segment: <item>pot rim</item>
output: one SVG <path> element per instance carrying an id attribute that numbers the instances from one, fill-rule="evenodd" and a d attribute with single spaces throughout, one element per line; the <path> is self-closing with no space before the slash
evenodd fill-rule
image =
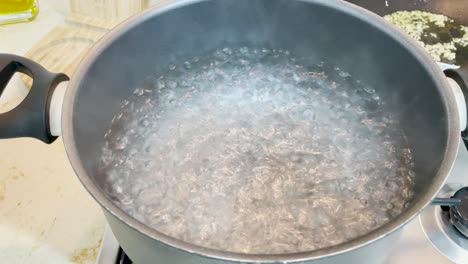
<path id="1" fill-rule="evenodd" d="M 81 62 L 68 86 L 63 103 L 62 122 L 63 139 L 67 155 L 74 170 L 83 185 L 96 201 L 106 210 L 115 217 L 140 233 L 169 246 L 192 253 L 211 258 L 233 261 L 270 263 L 277 262 L 291 262 L 315 260 L 347 252 L 364 246 L 389 235 L 406 224 L 419 214 L 431 201 L 437 194 L 444 184 L 451 170 L 456 157 L 460 140 L 459 131 L 459 121 L 455 98 L 450 89 L 444 75 L 434 60 L 412 39 L 379 16 L 367 10 L 350 3 L 339 0 L 294 0 L 334 9 L 346 15 L 352 16 L 380 30 L 407 49 L 425 68 L 438 88 L 447 112 L 448 131 L 447 146 L 443 153 L 443 160 L 434 180 L 428 191 L 406 211 L 399 216 L 383 226 L 367 234 L 342 244 L 312 251 L 281 254 L 250 254 L 230 252 L 208 248 L 192 244 L 166 235 L 145 225 L 129 215 L 113 203 L 87 173 L 80 158 L 76 146 L 75 136 L 73 131 L 75 98 L 81 83 L 85 77 L 89 68 L 98 58 L 102 51 L 117 39 L 134 27 L 155 16 L 192 4 L 210 0 L 168 0 L 126 20 L 110 31 L 98 42 Z"/>

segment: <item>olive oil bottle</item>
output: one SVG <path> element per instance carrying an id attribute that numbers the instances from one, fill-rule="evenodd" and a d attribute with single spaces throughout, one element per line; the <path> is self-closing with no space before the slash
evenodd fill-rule
<path id="1" fill-rule="evenodd" d="M 12 23 L 23 22 L 33 20 L 37 16 L 38 12 L 38 4 L 37 0 L 0 0 L 0 25 Z"/>

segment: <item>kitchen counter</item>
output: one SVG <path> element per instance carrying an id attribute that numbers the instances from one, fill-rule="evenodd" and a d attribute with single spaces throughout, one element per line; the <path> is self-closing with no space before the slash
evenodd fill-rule
<path id="1" fill-rule="evenodd" d="M 49 264 L 60 263 L 94 263 L 105 227 L 105 220 L 99 207 L 82 186 L 73 171 L 67 159 L 61 137 L 49 146 L 34 139 L 16 139 L 0 140 L 0 263 L 45 263 Z M 32 22 L 0 26 L 0 53 L 11 53 L 23 55 L 38 41 L 55 26 L 63 23 L 65 15 L 51 2 L 57 2 L 60 7 L 64 5 L 58 1 L 42 1 L 38 17 Z M 20 102 L 28 91 L 17 74 L 9 84 L 0 101 L 0 112 L 5 112 Z"/>

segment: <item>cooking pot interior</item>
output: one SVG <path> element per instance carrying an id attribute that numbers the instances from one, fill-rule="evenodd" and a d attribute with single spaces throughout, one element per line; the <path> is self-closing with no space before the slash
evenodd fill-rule
<path id="1" fill-rule="evenodd" d="M 399 113 L 402 126 L 414 154 L 416 178 L 415 200 L 428 190 L 436 177 L 447 147 L 448 121 L 445 100 L 431 74 L 414 48 L 395 38 L 392 30 L 372 23 L 373 17 L 351 8 L 335 8 L 345 3 L 330 1 L 252 0 L 218 0 L 214 1 L 183 1 L 169 8 L 154 9 L 133 20 L 111 36 L 98 47 L 98 53 L 90 55 L 89 64 L 79 82 L 79 86 L 72 108 L 72 126 L 63 129 L 72 129 L 77 150 L 87 174 L 99 185 L 100 177 L 95 171 L 104 141 L 104 135 L 109 128 L 113 116 L 119 112 L 122 101 L 130 96 L 136 86 L 142 83 L 144 79 L 169 63 L 196 56 L 224 46 L 257 46 L 288 50 L 297 56 L 304 56 L 339 67 L 361 81 L 373 86 L 390 108 Z"/>

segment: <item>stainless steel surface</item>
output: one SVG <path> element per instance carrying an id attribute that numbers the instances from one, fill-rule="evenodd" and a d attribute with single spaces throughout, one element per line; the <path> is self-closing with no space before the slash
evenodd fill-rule
<path id="1" fill-rule="evenodd" d="M 423 230 L 427 237 L 432 243 L 437 250 L 438 250 L 449 259 L 456 263 L 468 263 L 468 239 L 455 229 L 448 216 L 448 211 L 444 214 L 439 206 L 432 207 L 429 207 L 421 213 L 420 220 Z M 440 194 L 440 196 L 450 197 L 458 189 L 463 186 L 457 185 L 446 185 Z"/>
<path id="2" fill-rule="evenodd" d="M 402 236 L 391 252 L 386 263 L 400 263 L 404 264 L 409 263 L 442 264 L 456 263 L 463 264 L 468 263 L 467 255 L 468 249 L 468 240 L 455 230 L 453 226 L 448 225 L 447 219 L 443 217 L 439 206 L 430 206 L 423 210 L 419 218 L 414 220 L 404 228 Z M 459 189 L 468 185 L 468 151 L 464 145 L 460 144 L 456 162 L 446 184 L 438 195 L 440 197 L 450 197 Z"/>
<path id="3" fill-rule="evenodd" d="M 389 255 L 384 264 L 413 264 L 417 263 L 430 264 L 453 264 L 454 262 L 450 260 L 439 252 L 427 238 L 424 233 L 421 225 L 419 217 L 408 224 L 403 230 L 401 237 L 393 247 L 389 249 Z"/>
<path id="4" fill-rule="evenodd" d="M 462 201 L 460 204 L 450 207 L 448 218 L 450 218 L 450 222 L 462 235 L 463 233 L 463 238 L 468 238 L 468 213 L 467 209 L 468 201 L 468 187 L 463 187 L 465 188 L 458 189 L 452 197 L 454 198 L 458 198 Z"/>
<path id="5" fill-rule="evenodd" d="M 98 254 L 96 258 L 96 264 L 115 264 L 118 256 L 117 255 L 120 247 L 118 243 L 109 226 L 106 226 Z"/>
<path id="6" fill-rule="evenodd" d="M 462 202 L 461 201 L 460 199 L 452 198 L 434 198 L 431 203 L 431 205 L 436 206 L 451 206 L 458 205 Z"/>
<path id="7" fill-rule="evenodd" d="M 443 185 L 452 167 L 460 140 L 458 115 L 454 98 L 442 73 L 433 60 L 413 41 L 378 16 L 365 10 L 338 0 L 259 0 L 255 1 L 239 0 L 234 1 L 224 0 L 211 1 L 191 0 L 180 0 L 170 5 L 148 11 L 122 24 L 102 39 L 82 62 L 67 90 L 62 117 L 63 138 L 70 161 L 76 173 L 89 192 L 102 206 L 111 227 L 120 243 L 129 255 L 140 263 L 152 263 L 156 259 L 163 259 L 165 263 L 218 263 L 251 262 L 274 263 L 280 262 L 313 263 L 380 263 L 397 237 L 398 231 L 415 217 L 430 203 Z M 402 123 L 416 158 L 416 183 L 418 187 L 414 201 L 405 212 L 384 226 L 362 237 L 337 246 L 310 252 L 272 255 L 254 255 L 226 252 L 201 247 L 169 237 L 140 223 L 118 208 L 103 192 L 99 184 L 100 177 L 93 172 L 99 157 L 104 134 L 114 114 L 119 110 L 122 99 L 128 97 L 136 85 L 159 66 L 185 56 L 194 56 L 227 43 L 233 45 L 250 44 L 286 48 L 299 55 L 313 53 L 349 72 L 363 81 L 376 86 L 390 98 L 389 102 L 401 103 Z"/>
<path id="8" fill-rule="evenodd" d="M 468 263 L 468 239 L 465 237 L 455 228 L 450 220 L 448 211 L 444 213 L 440 207 L 437 206 L 433 207 L 429 207 L 421 213 L 421 225 L 426 236 L 438 251 L 449 259 L 456 263 Z M 461 184 L 449 184 L 444 187 L 439 195 L 442 197 L 450 197 L 459 189 L 464 186 Z"/>

